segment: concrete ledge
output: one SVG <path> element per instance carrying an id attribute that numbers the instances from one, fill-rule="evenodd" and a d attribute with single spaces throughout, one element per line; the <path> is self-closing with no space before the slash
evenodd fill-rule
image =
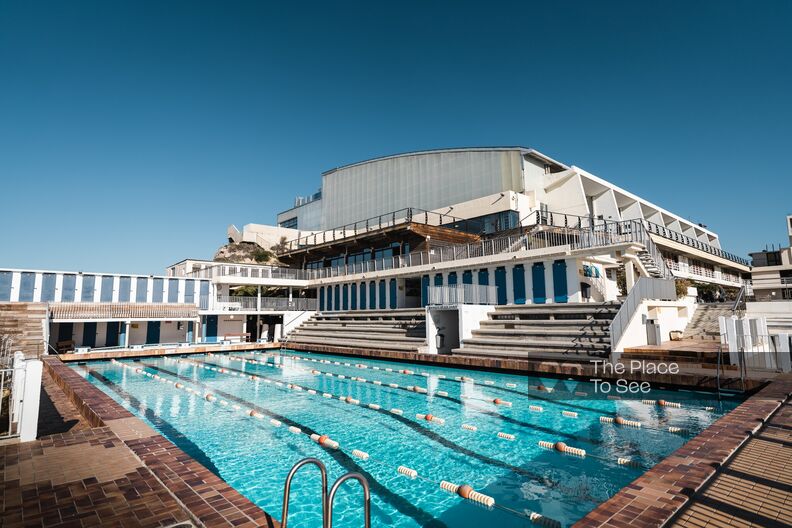
<path id="1" fill-rule="evenodd" d="M 119 349 L 82 353 L 73 353 L 59 354 L 57 357 L 66 362 L 77 361 L 85 361 L 105 359 L 118 359 L 142 357 L 161 356 L 212 352 L 221 350 L 226 351 L 241 351 L 274 348 L 281 348 L 278 343 L 239 343 L 237 344 L 222 345 L 214 344 L 210 345 L 204 344 L 199 344 L 187 347 L 168 346 L 164 347 L 150 347 L 139 349 Z"/>

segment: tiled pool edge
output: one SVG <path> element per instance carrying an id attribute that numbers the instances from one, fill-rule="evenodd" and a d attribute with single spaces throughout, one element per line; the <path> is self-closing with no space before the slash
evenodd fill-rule
<path id="1" fill-rule="evenodd" d="M 273 528 L 279 528 L 280 523 L 162 435 L 154 434 L 145 437 L 122 439 L 124 443 L 156 477 L 171 494 L 201 525 L 210 527 L 226 525 L 230 527 L 242 524 Z M 55 356 L 42 358 L 48 372 L 92 427 L 112 426 L 115 420 L 138 419 L 99 389 L 90 383 Z M 148 427 L 141 421 L 141 426 Z"/>
<path id="2" fill-rule="evenodd" d="M 689 502 L 691 497 L 705 485 L 743 444 L 749 440 L 761 427 L 792 395 L 792 378 L 774 381 L 717 421 L 596 508 L 575 524 L 574 528 L 617 527 L 661 527 L 673 518 Z"/>

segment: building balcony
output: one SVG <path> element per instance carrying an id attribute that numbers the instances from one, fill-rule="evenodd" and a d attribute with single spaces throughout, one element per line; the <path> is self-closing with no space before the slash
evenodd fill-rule
<path id="1" fill-rule="evenodd" d="M 739 287 L 750 282 L 743 279 L 737 275 L 717 270 L 713 270 L 699 266 L 676 262 L 666 258 L 666 267 L 677 277 L 703 281 L 704 282 L 712 282 L 735 287 Z"/>

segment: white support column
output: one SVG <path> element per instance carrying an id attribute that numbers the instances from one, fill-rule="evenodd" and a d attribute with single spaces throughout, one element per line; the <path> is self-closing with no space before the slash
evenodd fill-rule
<path id="1" fill-rule="evenodd" d="M 514 293 L 514 286 L 513 281 L 514 265 L 512 264 L 510 265 L 504 265 L 505 270 L 506 280 L 506 294 L 507 304 L 515 304 Z"/>
<path id="2" fill-rule="evenodd" d="M 634 266 L 632 261 L 628 259 L 624 259 L 625 271 L 626 290 L 627 295 L 632 289 L 636 282 L 635 271 Z"/>
<path id="3" fill-rule="evenodd" d="M 553 272 L 553 261 L 545 261 L 544 265 L 545 287 L 546 303 L 550 304 L 555 302 L 554 295 Z"/>
<path id="4" fill-rule="evenodd" d="M 24 386 L 17 389 L 16 384 L 14 388 L 18 390 L 22 390 L 21 412 L 19 416 L 19 420 L 20 442 L 26 442 L 36 440 L 38 420 L 41 387 L 42 369 L 43 365 L 41 361 L 36 359 L 21 360 L 24 373 L 22 377 Z"/>
<path id="5" fill-rule="evenodd" d="M 124 348 L 129 348 L 130 338 L 131 326 L 132 322 L 128 320 L 123 323 L 125 325 L 125 329 L 124 342 L 123 344 Z"/>
<path id="6" fill-rule="evenodd" d="M 567 291 L 568 301 L 570 303 L 577 303 L 582 302 L 582 299 L 580 287 L 580 279 L 578 272 L 577 259 L 571 258 L 566 260 Z"/>
<path id="7" fill-rule="evenodd" d="M 526 304 L 532 304 L 534 296 L 533 293 L 533 283 L 532 262 L 523 263 L 524 268 L 525 280 L 525 286 Z"/>
<path id="8" fill-rule="evenodd" d="M 261 312 L 261 285 L 257 286 L 257 302 L 256 306 L 257 308 L 257 312 Z"/>

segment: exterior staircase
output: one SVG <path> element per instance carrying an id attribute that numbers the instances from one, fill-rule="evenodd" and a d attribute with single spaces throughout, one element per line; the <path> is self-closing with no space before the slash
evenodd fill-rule
<path id="1" fill-rule="evenodd" d="M 302 345 L 307 346 L 322 346 L 365 349 L 375 349 L 417 353 L 426 343 L 425 309 L 412 309 L 336 311 L 318 313 L 293 330 L 284 341 L 284 346 L 298 348 Z"/>
<path id="2" fill-rule="evenodd" d="M 701 339 L 712 340 L 719 339 L 720 335 L 720 329 L 718 319 L 721 316 L 732 316 L 732 305 L 729 303 L 712 303 L 710 304 L 699 304 L 692 318 L 685 329 L 683 336 L 684 339 Z"/>
<path id="3" fill-rule="evenodd" d="M 488 315 L 488 319 L 481 322 L 480 329 L 472 331 L 472 338 L 463 340 L 460 347 L 451 352 L 456 355 L 491 356 L 522 359 L 557 360 L 584 360 L 590 357 L 603 357 L 609 355 L 611 347 L 609 327 L 620 306 L 615 303 L 572 303 L 568 304 L 522 305 L 497 306 Z"/>
<path id="4" fill-rule="evenodd" d="M 644 250 L 640 250 L 637 254 L 637 256 L 643 265 L 650 277 L 655 278 L 664 278 L 662 271 L 658 265 L 655 260 L 648 251 Z"/>

